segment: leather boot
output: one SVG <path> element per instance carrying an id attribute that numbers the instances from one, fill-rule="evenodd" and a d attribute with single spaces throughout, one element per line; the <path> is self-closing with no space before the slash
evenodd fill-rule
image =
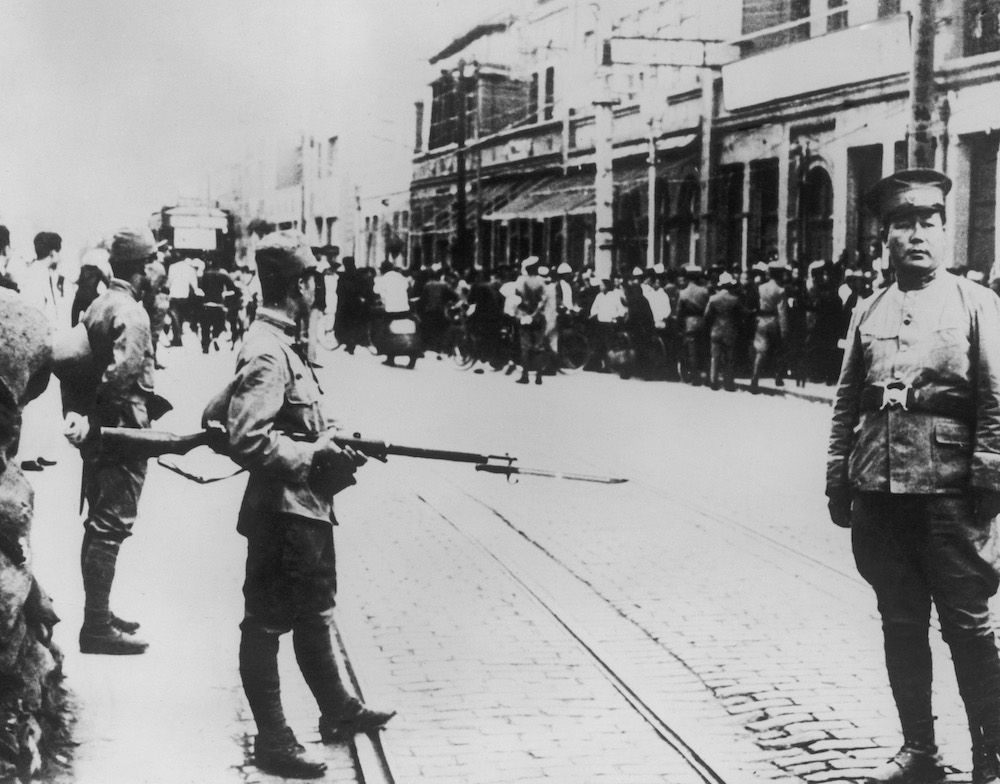
<path id="1" fill-rule="evenodd" d="M 85 536 L 84 548 L 81 559 L 85 596 L 84 622 L 79 635 L 80 652 L 88 654 L 119 655 L 141 655 L 148 647 L 148 643 L 112 625 L 112 614 L 109 609 L 109 597 L 115 573 L 120 542 Z"/>
<path id="2" fill-rule="evenodd" d="M 342 708 L 342 712 L 336 715 L 324 715 L 320 717 L 318 730 L 323 743 L 336 743 L 348 741 L 354 734 L 371 732 L 384 728 L 388 721 L 396 715 L 395 711 L 388 712 L 371 709 L 352 698 L 347 705 Z"/>
<path id="3" fill-rule="evenodd" d="M 255 763 L 261 771 L 286 778 L 310 779 L 322 777 L 327 767 L 325 762 L 312 758 L 298 742 L 290 728 L 286 727 L 276 732 L 258 734 L 255 740 Z"/>
<path id="4" fill-rule="evenodd" d="M 936 747 L 917 748 L 904 745 L 891 759 L 875 770 L 864 780 L 866 784 L 937 784 L 944 780 L 945 772 L 936 753 Z"/>

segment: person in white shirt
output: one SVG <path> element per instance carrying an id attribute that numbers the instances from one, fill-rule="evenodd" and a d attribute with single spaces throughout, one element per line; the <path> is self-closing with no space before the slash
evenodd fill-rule
<path id="1" fill-rule="evenodd" d="M 170 312 L 172 336 L 171 346 L 182 346 L 183 322 L 190 317 L 190 310 L 193 298 L 198 288 L 198 274 L 190 259 L 183 256 L 171 264 L 168 270 L 167 283 L 170 301 Z"/>
<path id="2" fill-rule="evenodd" d="M 654 267 L 646 271 L 645 279 L 641 286 L 643 294 L 650 306 L 654 321 L 654 325 L 657 330 L 665 329 L 672 310 L 669 297 L 661 285 L 658 271 Z"/>
<path id="3" fill-rule="evenodd" d="M 61 236 L 53 232 L 40 232 L 34 238 L 35 258 L 17 269 L 14 278 L 23 299 L 41 310 L 54 326 L 57 322 L 57 294 L 55 272 L 60 260 L 62 241 Z"/>
<path id="4" fill-rule="evenodd" d="M 396 267 L 392 262 L 387 260 L 383 262 L 380 268 L 382 274 L 376 280 L 374 284 L 375 292 L 379 297 L 387 317 L 410 313 L 410 282 Z"/>

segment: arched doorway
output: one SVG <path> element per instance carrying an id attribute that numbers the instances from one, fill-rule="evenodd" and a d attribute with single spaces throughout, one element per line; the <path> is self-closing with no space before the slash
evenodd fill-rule
<path id="1" fill-rule="evenodd" d="M 833 190 L 831 178 L 826 169 L 821 166 L 815 166 L 808 171 L 802 184 L 801 199 L 801 212 L 804 256 L 800 261 L 807 263 L 821 259 L 832 261 L 833 219 Z"/>

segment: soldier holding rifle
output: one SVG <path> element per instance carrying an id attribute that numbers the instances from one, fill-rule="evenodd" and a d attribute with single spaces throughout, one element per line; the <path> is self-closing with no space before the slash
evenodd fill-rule
<path id="1" fill-rule="evenodd" d="M 297 664 L 320 708 L 319 731 L 324 742 L 335 742 L 383 726 L 394 714 L 371 710 L 347 694 L 334 658 L 330 631 L 336 588 L 332 493 L 353 481 L 354 469 L 365 462 L 365 455 L 334 443 L 321 408 L 321 390 L 300 346 L 296 344 L 297 323 L 308 315 L 315 296 L 317 264 L 310 250 L 294 233 L 275 233 L 263 238 L 256 254 L 263 304 L 248 332 L 237 360 L 236 376 L 226 393 L 210 405 L 205 418 L 224 422 L 229 434 L 229 455 L 250 474 L 238 521 L 238 531 L 247 538 L 248 552 L 244 589 L 245 607 L 239 657 L 241 680 L 258 729 L 255 745 L 256 763 L 262 770 L 288 777 L 311 778 L 322 776 L 326 765 L 309 757 L 288 726 L 282 708 L 277 660 L 280 635 L 291 630 Z"/>
<path id="2" fill-rule="evenodd" d="M 945 196 L 952 184 L 945 175 L 926 168 L 898 172 L 880 181 L 869 196 L 869 206 L 878 213 L 897 281 L 859 305 L 852 316 L 836 399 L 829 453 L 827 488 L 831 518 L 837 525 L 852 528 L 853 551 L 860 574 L 874 587 L 882 620 L 886 669 L 901 724 L 903 745 L 893 758 L 868 776 L 876 784 L 919 784 L 942 781 L 945 774 L 937 755 L 932 706 L 932 668 L 929 632 L 931 603 L 936 607 L 944 640 L 949 646 L 971 733 L 974 784 L 1000 782 L 1000 665 L 988 604 L 998 588 L 998 538 L 994 517 L 1000 509 L 1000 300 L 989 290 L 946 272 Z"/>

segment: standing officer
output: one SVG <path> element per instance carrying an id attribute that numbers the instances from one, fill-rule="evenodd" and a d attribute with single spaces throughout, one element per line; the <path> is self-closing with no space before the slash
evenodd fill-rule
<path id="1" fill-rule="evenodd" d="M 241 679 L 258 731 L 255 746 L 256 764 L 263 770 L 286 777 L 312 778 L 322 776 L 326 765 L 309 757 L 286 723 L 281 700 L 277 655 L 280 635 L 291 630 L 297 664 L 320 709 L 319 731 L 324 743 L 345 740 L 354 733 L 378 729 L 395 714 L 369 710 L 345 691 L 334 657 L 329 627 L 335 602 L 336 579 L 333 531 L 333 485 L 352 484 L 355 467 L 365 462 L 365 456 L 335 445 L 322 410 L 321 390 L 305 356 L 305 347 L 296 343 L 297 324 L 309 315 L 315 296 L 316 259 L 297 235 L 283 232 L 264 236 L 256 252 L 263 304 L 247 333 L 237 360 L 236 377 L 221 400 L 212 401 L 204 417 L 224 421 L 229 434 L 230 456 L 250 473 L 236 529 L 247 538 L 248 550 L 244 588 L 245 607 L 239 655 Z"/>
<path id="2" fill-rule="evenodd" d="M 831 518 L 837 525 L 852 528 L 853 549 L 859 572 L 874 588 L 882 620 L 887 671 L 902 727 L 903 746 L 889 762 L 872 773 L 868 782 L 915 784 L 940 781 L 945 774 L 937 756 L 931 698 L 932 667 L 928 635 L 931 602 L 936 606 L 943 638 L 950 647 L 958 684 L 971 727 L 974 784 L 1000 781 L 1000 667 L 988 605 L 998 588 L 997 535 L 994 520 L 1000 504 L 1000 300 L 992 292 L 947 272 L 944 198 L 952 183 L 945 175 L 927 168 L 899 172 L 878 182 L 868 197 L 869 206 L 878 212 L 897 281 L 860 304 L 852 317 L 835 405 L 829 451 L 827 493 Z"/>
<path id="3" fill-rule="evenodd" d="M 146 285 L 145 266 L 156 254 L 153 238 L 149 231 L 120 230 L 112 239 L 109 261 L 113 276 L 108 287 L 82 315 L 80 323 L 84 326 L 94 363 L 71 381 L 65 378 L 61 387 L 67 440 L 80 448 L 83 464 L 83 494 L 87 503 L 81 561 L 85 598 L 84 622 L 78 639 L 82 653 L 127 655 L 143 653 L 148 644 L 134 635 L 140 624 L 119 619 L 108 607 L 120 546 L 131 534 L 146 473 L 146 459 L 104 452 L 97 438 L 87 438 L 94 426 L 149 428 L 151 415 L 147 405 L 158 400 L 153 391 L 154 362 L 149 318 L 140 301 Z"/>

